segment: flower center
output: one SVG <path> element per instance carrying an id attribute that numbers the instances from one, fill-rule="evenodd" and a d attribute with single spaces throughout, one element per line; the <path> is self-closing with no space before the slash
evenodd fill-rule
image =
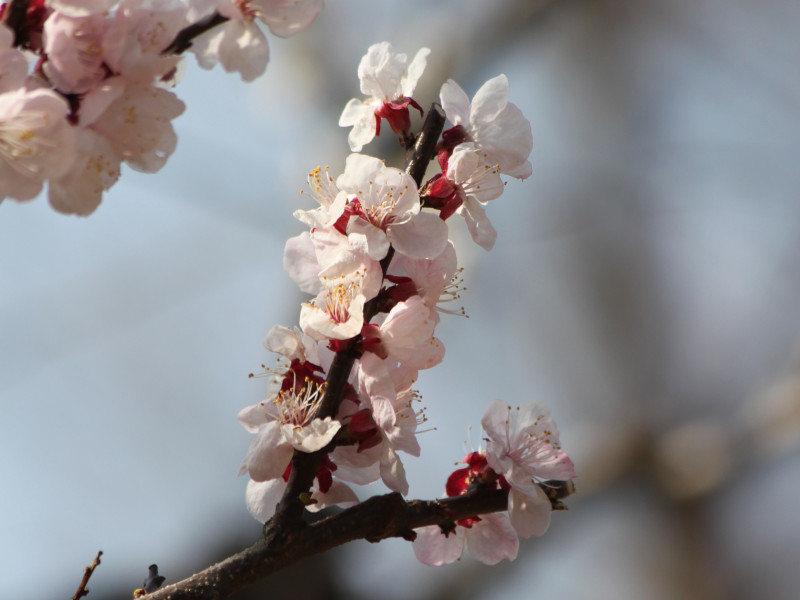
<path id="1" fill-rule="evenodd" d="M 338 324 L 347 322 L 350 318 L 350 306 L 356 296 L 361 293 L 363 279 L 366 273 L 365 269 L 359 270 L 352 274 L 343 274 L 338 277 L 338 281 L 331 282 L 326 280 L 325 311 L 331 320 Z"/>
<path id="2" fill-rule="evenodd" d="M 327 382 L 305 377 L 302 385 L 295 385 L 288 389 L 281 390 L 273 401 L 278 413 L 278 421 L 282 424 L 289 424 L 301 429 L 313 420 L 321 402 L 327 387 Z"/>
<path id="3" fill-rule="evenodd" d="M 37 178 L 42 172 L 42 166 L 29 161 L 55 146 L 42 136 L 37 136 L 37 131 L 45 128 L 48 124 L 48 114 L 33 112 L 25 112 L 12 119 L 0 121 L 0 153 L 8 162 L 15 163 L 22 160 L 27 160 L 23 168 L 26 173 Z M 17 164 L 15 168 L 19 169 L 21 165 Z"/>

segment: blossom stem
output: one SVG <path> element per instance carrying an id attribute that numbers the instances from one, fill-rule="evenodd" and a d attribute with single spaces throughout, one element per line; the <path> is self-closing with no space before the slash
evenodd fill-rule
<path id="1" fill-rule="evenodd" d="M 178 55 L 186 51 L 191 47 L 193 39 L 221 24 L 226 22 L 230 19 L 222 15 L 216 11 L 195 23 L 186 27 L 179 32 L 169 46 L 162 51 L 162 55 L 174 54 Z"/>
<path id="2" fill-rule="evenodd" d="M 437 103 L 433 103 L 427 114 L 426 119 L 407 160 L 406 171 L 415 181 L 418 187 L 421 187 L 423 177 L 431 160 L 436 156 L 436 146 L 445 124 L 446 116 L 441 106 Z"/>

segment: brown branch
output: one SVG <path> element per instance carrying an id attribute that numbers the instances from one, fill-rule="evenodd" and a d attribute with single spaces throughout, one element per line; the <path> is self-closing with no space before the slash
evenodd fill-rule
<path id="1" fill-rule="evenodd" d="M 148 600 L 219 600 L 303 558 L 329 550 L 345 543 L 359 539 L 375 542 L 392 537 L 414 539 L 413 529 L 430 525 L 448 525 L 461 518 L 506 510 L 508 500 L 507 491 L 479 489 L 462 496 L 430 501 L 413 500 L 405 502 L 399 493 L 373 497 L 340 513 L 310 525 L 305 523 L 293 530 L 273 526 L 273 521 L 267 524 L 264 537 L 248 548 L 182 581 L 167 586 L 147 595 Z M 570 482 L 550 481 L 539 484 L 551 499 L 555 509 L 564 508 L 560 501 L 574 491 Z"/>
<path id="2" fill-rule="evenodd" d="M 223 23 L 227 22 L 230 18 L 222 16 L 219 12 L 215 12 L 205 17 L 196 23 L 188 26 L 181 30 L 167 48 L 162 51 L 163 55 L 172 54 L 181 54 L 190 48 L 195 38 Z"/>
<path id="3" fill-rule="evenodd" d="M 103 553 L 102 551 L 98 551 L 97 555 L 89 566 L 84 568 L 83 577 L 78 589 L 72 599 L 73 600 L 78 600 L 88 595 L 89 591 L 86 587 L 94 571 L 100 563 L 100 557 Z"/>

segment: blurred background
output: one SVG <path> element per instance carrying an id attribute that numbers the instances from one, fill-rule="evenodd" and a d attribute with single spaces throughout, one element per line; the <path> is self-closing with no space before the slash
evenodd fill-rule
<path id="1" fill-rule="evenodd" d="M 549 404 L 579 473 L 577 492 L 543 538 L 522 541 L 519 559 L 490 569 L 467 558 L 443 569 L 421 566 L 405 541 L 357 542 L 276 575 L 235 598 L 403 598 L 791 599 L 800 587 L 800 451 L 800 167 L 800 4 L 790 0 L 476 0 L 377 2 L 338 1 L 330 3 L 309 30 L 287 41 L 271 38 L 272 60 L 265 76 L 246 86 L 234 75 L 191 67 L 176 91 L 188 109 L 176 122 L 179 147 L 160 174 L 127 172 L 87 220 L 55 214 L 44 198 L 22 205 L 8 201 L 0 205 L 0 580 L 4 599 L 69 599 L 98 549 L 105 552 L 89 587 L 91 599 L 128 598 L 154 562 L 172 583 L 253 542 L 261 531 L 244 506 L 244 480 L 235 476 L 251 438 L 235 421 L 239 409 L 264 398 L 266 382 L 246 375 L 273 360 L 260 343 L 273 324 L 295 325 L 302 296 L 282 270 L 282 244 L 304 228 L 290 213 L 313 202 L 300 194 L 308 171 L 320 164 L 340 174 L 349 148 L 337 117 L 348 99 L 359 94 L 356 66 L 370 44 L 386 39 L 411 56 L 423 45 L 433 50 L 414 97 L 426 108 L 451 77 L 471 95 L 488 79 L 504 71 L 511 81 L 511 99 L 532 122 L 534 175 L 524 182 L 510 181 L 505 195 L 486 209 L 500 237 L 491 254 L 471 243 L 457 218 L 452 228 L 468 288 L 460 299 L 471 318 L 445 317 L 436 333 L 448 349 L 444 362 L 418 380 L 432 430 L 420 435 L 423 459 L 404 458 L 414 499 L 438 496 L 453 465 L 480 439 L 479 420 L 491 399 Z M 401 162 L 387 129 L 364 151 Z M 384 491 L 378 485 L 359 490 L 364 497 Z"/>

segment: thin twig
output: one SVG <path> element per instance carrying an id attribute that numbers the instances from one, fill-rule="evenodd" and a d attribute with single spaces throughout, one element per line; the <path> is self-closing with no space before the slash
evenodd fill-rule
<path id="1" fill-rule="evenodd" d="M 172 54 L 181 54 L 191 47 L 194 39 L 204 33 L 229 20 L 229 18 L 223 16 L 217 11 L 195 23 L 186 27 L 179 32 L 167 48 L 162 51 L 163 55 Z"/>
<path id="2" fill-rule="evenodd" d="M 89 591 L 86 587 L 94 571 L 100 564 L 100 558 L 103 553 L 102 551 L 98 551 L 97 555 L 89 566 L 84 568 L 83 578 L 76 593 L 71 600 L 78 600 L 88 595 Z"/>

